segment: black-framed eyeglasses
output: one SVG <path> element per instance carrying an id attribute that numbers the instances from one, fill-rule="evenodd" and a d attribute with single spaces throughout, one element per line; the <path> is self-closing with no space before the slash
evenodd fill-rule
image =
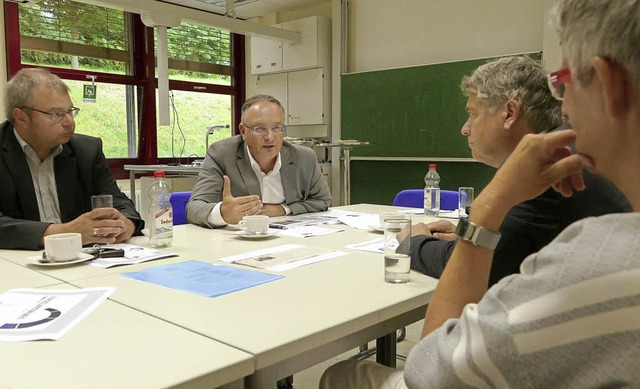
<path id="1" fill-rule="evenodd" d="M 259 134 L 265 134 L 268 129 L 272 131 L 273 133 L 277 134 L 281 133 L 285 130 L 285 126 L 284 125 L 280 125 L 268 126 L 260 125 L 252 127 L 245 124 L 242 124 L 246 127 L 252 130 L 254 133 Z"/>
<path id="2" fill-rule="evenodd" d="M 55 122 L 59 122 L 63 120 L 68 114 L 72 118 L 76 118 L 81 108 L 73 107 L 67 111 L 60 111 L 48 112 L 29 107 L 20 107 L 20 109 L 26 109 L 48 115 L 51 120 Z"/>

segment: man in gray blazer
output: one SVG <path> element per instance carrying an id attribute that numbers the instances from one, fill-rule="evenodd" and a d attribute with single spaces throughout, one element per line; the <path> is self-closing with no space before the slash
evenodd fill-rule
<path id="1" fill-rule="evenodd" d="M 68 88 L 58 77 L 43 69 L 22 69 L 8 83 L 5 104 L 5 115 L 10 119 L 0 125 L 0 249 L 39 249 L 43 244 L 43 236 L 66 232 L 81 232 L 83 243 L 112 243 L 126 241 L 134 234 L 139 234 L 144 225 L 132 202 L 119 190 L 107 164 L 99 138 L 75 134 L 75 117 L 80 110 L 74 107 L 68 93 Z M 112 194 L 114 207 L 92 210 L 90 197 L 95 194 Z"/>
<path id="2" fill-rule="evenodd" d="M 272 96 L 257 95 L 247 99 L 242 108 L 240 129 L 240 135 L 219 141 L 210 146 L 186 209 L 187 220 L 191 223 L 208 227 L 214 227 L 238 223 L 245 215 L 262 214 L 274 217 L 295 214 L 324 211 L 328 208 L 331 202 L 330 190 L 320 170 L 315 153 L 312 149 L 288 143 L 283 141 L 285 111 L 280 102 Z"/>

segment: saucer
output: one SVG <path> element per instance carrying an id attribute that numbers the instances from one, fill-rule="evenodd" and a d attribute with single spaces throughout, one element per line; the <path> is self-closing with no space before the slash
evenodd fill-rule
<path id="1" fill-rule="evenodd" d="M 94 259 L 94 256 L 89 254 L 84 253 L 80 253 L 78 258 L 68 261 L 60 261 L 42 262 L 38 261 L 42 258 L 42 255 L 36 256 L 32 256 L 27 258 L 30 264 L 40 266 L 64 266 L 82 262 Z"/>
<path id="2" fill-rule="evenodd" d="M 382 226 L 378 225 L 368 225 L 368 227 L 372 230 L 376 232 L 384 232 L 384 230 Z"/>
<path id="3" fill-rule="evenodd" d="M 251 239 L 264 239 L 273 237 L 277 235 L 278 231 L 269 230 L 267 233 L 261 234 L 247 233 L 243 231 L 239 231 L 236 233 L 234 235 L 240 238 Z"/>

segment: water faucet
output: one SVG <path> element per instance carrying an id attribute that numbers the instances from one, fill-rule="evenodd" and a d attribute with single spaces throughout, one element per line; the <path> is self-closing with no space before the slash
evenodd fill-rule
<path id="1" fill-rule="evenodd" d="M 206 145 L 205 150 L 205 154 L 209 146 L 209 140 L 208 142 L 209 135 L 214 133 L 216 129 L 221 129 L 230 128 L 230 124 L 224 124 L 222 125 L 207 126 L 206 128 L 206 132 L 205 143 Z"/>

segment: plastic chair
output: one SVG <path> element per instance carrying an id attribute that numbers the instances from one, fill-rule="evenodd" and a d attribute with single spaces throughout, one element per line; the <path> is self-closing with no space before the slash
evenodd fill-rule
<path id="1" fill-rule="evenodd" d="M 392 205 L 417 208 L 424 208 L 424 189 L 408 189 L 407 190 L 403 190 L 398 193 L 395 198 Z M 446 190 L 440 190 L 440 210 L 454 210 L 458 209 L 458 197 L 459 199 L 458 191 Z"/>
<path id="2" fill-rule="evenodd" d="M 185 191 L 183 192 L 174 192 L 171 194 L 170 201 L 172 205 L 173 211 L 173 225 L 181 225 L 187 223 L 186 216 L 186 205 L 191 195 L 191 191 Z"/>

